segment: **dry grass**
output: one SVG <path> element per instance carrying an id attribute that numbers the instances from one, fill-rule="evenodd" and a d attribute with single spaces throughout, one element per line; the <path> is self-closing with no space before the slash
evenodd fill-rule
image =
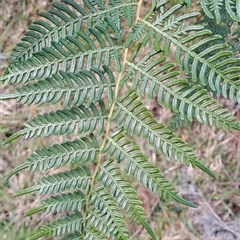
<path id="1" fill-rule="evenodd" d="M 185 167 L 167 159 L 162 155 L 149 148 L 147 154 L 150 160 L 158 165 L 164 174 L 179 190 L 181 195 L 199 205 L 197 210 L 189 209 L 173 202 L 169 203 L 162 201 L 158 202 L 158 198 L 143 188 L 137 185 L 139 196 L 143 202 L 148 216 L 150 225 L 154 228 L 160 239 L 165 240 L 232 240 L 240 239 L 240 198 L 239 194 L 240 184 L 240 132 L 226 133 L 200 124 L 194 123 L 184 129 L 178 129 L 177 134 L 191 145 L 200 159 L 216 173 L 217 179 L 213 180 L 198 170 Z M 28 219 L 22 217 L 26 210 L 35 206 L 39 203 L 40 197 L 36 195 L 13 198 L 12 194 L 24 187 L 32 185 L 38 174 L 22 172 L 15 176 L 8 182 L 3 181 L 4 175 L 16 166 L 23 162 L 28 155 L 38 148 L 50 143 L 51 139 L 43 140 L 31 140 L 25 141 L 21 139 L 6 146 L 1 145 L 0 167 L 1 193 L 1 221 L 2 239 L 6 240 L 19 239 L 25 239 L 31 233 L 26 226 L 37 227 L 51 218 L 44 215 L 38 215 Z M 8 63 L 8 59 L 12 48 L 19 40 L 30 22 L 37 17 L 39 12 L 49 7 L 51 1 L 35 0 L 10 0 L 1 2 L 2 19 L 0 24 L 2 28 L 1 37 L 1 48 L 0 71 L 3 72 Z M 1 118 L 0 130 L 2 140 L 21 128 L 24 122 L 43 110 L 38 106 L 24 106 L 14 101 L 1 102 L 0 114 Z M 171 114 L 154 102 L 147 102 L 148 106 L 158 120 L 167 123 Z M 144 230 L 128 222 L 132 232 L 132 239 L 148 240 L 147 236 Z M 240 121 L 240 107 L 226 101 L 220 100 Z M 14 86 L 4 85 L 0 88 L 2 93 L 12 92 Z M 140 145 L 144 146 L 144 142 L 136 140 Z M 59 143 L 65 139 L 58 139 Z M 234 239 L 234 235 L 239 236 Z"/>

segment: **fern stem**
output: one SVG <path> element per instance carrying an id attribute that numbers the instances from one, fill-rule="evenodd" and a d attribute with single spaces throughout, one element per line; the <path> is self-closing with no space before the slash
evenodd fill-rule
<path id="1" fill-rule="evenodd" d="M 111 123 L 109 120 L 107 123 L 105 136 L 101 145 L 99 153 L 96 167 L 94 172 L 92 176 L 92 180 L 88 190 L 88 194 L 86 198 L 85 208 L 86 206 L 87 208 L 91 195 L 92 190 L 93 192 L 93 187 L 98 173 L 101 165 L 102 153 L 101 153 L 105 146 L 107 141 L 110 129 L 110 125 Z M 108 116 L 108 120 L 111 119 L 112 115 L 113 115 L 114 109 L 117 103 L 119 89 L 120 83 L 122 79 L 123 74 L 125 71 L 125 66 L 126 66 L 128 62 L 127 58 L 128 54 L 128 48 L 125 48 L 124 54 L 123 57 L 123 62 L 121 71 L 118 76 L 116 83 L 114 96 L 114 100 L 112 105 L 111 106 Z M 141 8 L 143 1 L 144 0 L 141 0 L 138 2 L 136 16 L 135 20 L 135 24 L 138 22 L 140 14 Z M 86 227 L 87 224 L 86 219 L 87 213 L 86 208 L 83 217 L 83 236 L 85 235 Z"/>
<path id="2" fill-rule="evenodd" d="M 135 24 L 137 24 L 137 23 L 140 18 L 139 18 L 141 10 L 141 5 L 142 7 L 143 0 L 141 0 L 138 2 L 136 14 Z"/>
<path id="3" fill-rule="evenodd" d="M 91 192 L 93 191 L 93 187 L 99 170 L 100 168 L 102 156 L 101 152 L 104 148 L 109 135 L 110 127 L 111 122 L 109 121 L 107 123 L 105 136 L 101 145 L 99 153 L 96 167 L 94 172 L 92 176 L 92 180 L 88 190 L 88 194 L 86 198 L 86 201 L 85 206 L 87 206 L 91 196 Z M 112 117 L 114 109 L 116 105 L 118 97 L 118 94 L 120 82 L 122 78 L 122 76 L 125 70 L 125 66 L 127 63 L 128 48 L 126 48 L 124 52 L 122 69 L 118 76 L 116 83 L 114 98 L 114 100 L 109 112 L 108 116 L 108 120 L 109 119 Z M 86 219 L 87 211 L 84 212 L 83 223 L 83 231 L 85 231 L 86 227 Z M 83 236 L 85 234 L 84 232 Z"/>

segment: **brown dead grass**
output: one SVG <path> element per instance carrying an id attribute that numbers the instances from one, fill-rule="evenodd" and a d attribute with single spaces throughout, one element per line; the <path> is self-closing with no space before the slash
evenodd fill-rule
<path id="1" fill-rule="evenodd" d="M 161 154 L 157 153 L 150 147 L 147 151 L 147 155 L 151 161 L 158 165 L 164 174 L 179 190 L 182 196 L 196 203 L 200 206 L 198 210 L 189 209 L 173 202 L 169 203 L 162 201 L 158 202 L 158 198 L 142 187 L 137 185 L 139 196 L 143 203 L 151 225 L 162 240 L 225 240 L 240 239 L 239 237 L 233 238 L 234 234 L 240 234 L 240 199 L 239 195 L 240 183 L 240 132 L 227 133 L 202 125 L 195 123 L 187 128 L 178 130 L 177 134 L 191 145 L 200 159 L 216 173 L 217 179 L 213 180 L 197 169 L 188 168 L 167 159 Z M 11 197 L 17 190 L 30 185 L 35 182 L 39 174 L 22 172 L 13 177 L 8 183 L 3 182 L 3 177 L 12 169 L 21 163 L 36 149 L 50 143 L 52 139 L 44 140 L 22 140 L 5 146 L 1 145 L 0 168 L 2 203 L 1 220 L 5 231 L 2 239 L 9 240 L 11 226 L 14 226 L 17 235 L 17 230 L 20 225 L 39 226 L 51 219 L 51 216 L 39 215 L 23 219 L 23 215 L 27 209 L 34 207 L 39 203 L 40 199 L 38 195 L 25 196 L 17 198 Z M 1 29 L 1 47 L 0 72 L 4 70 L 8 63 L 8 59 L 12 48 L 19 40 L 29 24 L 37 17 L 39 12 L 49 7 L 52 1 L 32 0 L 27 1 L 10 0 L 1 2 L 2 18 L 0 23 Z M 25 121 L 33 117 L 38 112 L 44 110 L 32 105 L 24 106 L 12 100 L 5 102 L 1 102 L 0 110 L 2 130 L 1 135 L 5 138 L 20 129 Z M 153 101 L 145 103 L 160 122 L 168 122 L 171 113 L 163 108 Z M 131 229 L 132 239 L 149 239 L 145 231 L 128 222 Z M 224 100 L 220 100 L 240 121 L 240 107 Z M 13 91 L 13 86 L 3 85 L 0 91 L 6 93 Z M 144 149 L 145 143 L 141 140 L 135 139 Z M 64 139 L 58 139 L 60 143 Z"/>

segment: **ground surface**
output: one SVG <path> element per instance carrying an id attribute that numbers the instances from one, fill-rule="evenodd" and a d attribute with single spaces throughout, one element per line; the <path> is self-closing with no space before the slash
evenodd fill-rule
<path id="1" fill-rule="evenodd" d="M 140 198 L 143 202 L 151 224 L 161 240 L 238 240 L 240 232 L 240 198 L 239 194 L 240 184 L 240 134 L 236 132 L 231 133 L 225 133 L 209 127 L 194 123 L 182 129 L 177 130 L 177 134 L 192 146 L 200 159 L 215 172 L 218 179 L 214 180 L 197 170 L 185 167 L 179 164 L 166 159 L 161 155 L 149 148 L 148 157 L 158 165 L 164 174 L 179 190 L 181 195 L 199 205 L 197 210 L 189 209 L 173 202 L 167 203 L 160 201 L 148 191 L 137 185 Z M 45 216 L 37 215 L 31 218 L 22 218 L 26 210 L 35 206 L 39 203 L 39 197 L 31 195 L 15 198 L 11 196 L 19 189 L 31 185 L 38 175 L 22 172 L 15 176 L 8 182 L 3 181 L 4 176 L 14 167 L 24 162 L 25 158 L 37 148 L 47 144 L 49 140 L 24 141 L 20 140 L 5 146 L 1 145 L 0 165 L 1 195 L 1 210 L 0 230 L 3 240 L 25 240 L 29 234 L 49 219 Z M 7 64 L 11 50 L 19 40 L 30 22 L 37 17 L 39 12 L 49 7 L 51 1 L 39 0 L 3 0 L 0 4 L 1 50 L 0 66 L 2 74 Z M 1 118 L 0 132 L 2 140 L 18 130 L 26 120 L 43 110 L 38 106 L 24 106 L 14 101 L 1 102 L 0 114 Z M 154 102 L 150 102 L 149 107 L 159 121 L 169 122 L 170 113 L 159 106 Z M 141 228 L 137 228 L 128 221 L 128 224 L 132 230 L 132 239 L 147 239 L 146 234 Z M 225 101 L 221 102 L 240 120 L 240 107 Z M 1 93 L 13 92 L 14 86 L 5 85 L 1 86 Z"/>

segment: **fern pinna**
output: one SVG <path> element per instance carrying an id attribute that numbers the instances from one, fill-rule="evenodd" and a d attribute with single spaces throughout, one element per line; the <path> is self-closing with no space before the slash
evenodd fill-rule
<path id="1" fill-rule="evenodd" d="M 198 20 L 200 13 L 192 11 L 192 0 L 180 1 L 174 5 L 165 0 L 152 0 L 147 13 L 142 0 L 85 0 L 81 1 L 62 0 L 53 4 L 53 8 L 47 12 L 40 14 L 42 18 L 33 22 L 11 55 L 11 62 L 0 82 L 17 83 L 16 92 L 1 96 L 1 100 L 14 99 L 25 104 L 56 104 L 62 107 L 54 112 L 40 114 L 25 123 L 25 128 L 6 139 L 5 144 L 20 137 L 31 138 L 78 133 L 78 138 L 37 150 L 30 155 L 23 164 L 10 172 L 7 179 L 21 170 L 36 171 L 44 171 L 68 164 L 70 170 L 57 173 L 39 179 L 36 185 L 19 191 L 16 196 L 37 191 L 40 194 L 53 195 L 41 201 L 39 206 L 26 212 L 26 217 L 41 211 L 47 213 L 73 211 L 63 219 L 57 219 L 43 226 L 31 239 L 60 236 L 64 239 L 130 239 L 130 234 L 124 222 L 125 215 L 147 230 L 152 239 L 159 239 L 149 225 L 141 202 L 126 175 L 131 175 L 140 183 L 163 199 L 174 200 L 191 207 L 197 206 L 180 197 L 174 186 L 162 175 L 160 170 L 146 157 L 139 146 L 131 140 L 131 134 L 144 139 L 158 151 L 175 160 L 192 167 L 197 167 L 214 178 L 213 173 L 198 160 L 191 147 L 173 133 L 169 127 L 157 121 L 141 100 L 144 96 L 150 99 L 156 98 L 159 104 L 173 111 L 181 120 L 196 121 L 224 130 L 240 130 L 240 123 L 211 96 L 219 95 L 240 104 L 240 59 L 236 53 L 237 48 L 232 49 L 220 35 L 215 35 L 201 24 L 192 24 Z M 233 24 L 240 21 L 239 1 L 223 0 L 201 0 L 202 14 L 219 24 L 226 13 Z M 186 14 L 181 13 L 184 8 L 188 9 Z M 236 37 L 235 46 L 239 46 Z"/>

